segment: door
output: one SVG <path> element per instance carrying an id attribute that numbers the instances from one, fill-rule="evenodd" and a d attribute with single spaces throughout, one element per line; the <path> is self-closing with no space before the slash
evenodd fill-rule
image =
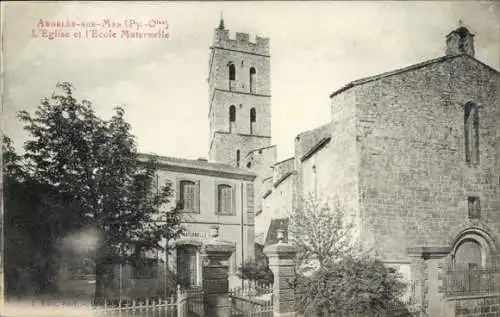
<path id="1" fill-rule="evenodd" d="M 197 247 L 189 245 L 179 246 L 177 249 L 177 272 L 180 285 L 184 287 L 192 287 L 197 285 L 198 268 L 197 267 Z"/>

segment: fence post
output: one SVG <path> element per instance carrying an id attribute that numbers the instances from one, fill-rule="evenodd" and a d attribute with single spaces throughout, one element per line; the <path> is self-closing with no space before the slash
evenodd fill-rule
<path id="1" fill-rule="evenodd" d="M 296 317 L 295 306 L 295 289 L 289 284 L 295 277 L 296 254 L 298 250 L 297 247 L 288 243 L 284 243 L 282 238 L 284 235 L 279 235 L 278 233 L 279 240 L 277 244 L 268 246 L 262 251 L 269 257 L 269 266 L 274 275 L 273 294 L 273 317 Z"/>
<path id="2" fill-rule="evenodd" d="M 184 292 L 181 289 L 179 284 L 177 284 L 176 296 L 177 306 L 177 317 L 187 317 L 187 313 L 185 307 L 185 303 L 186 301 Z"/>
<path id="3" fill-rule="evenodd" d="M 229 297 L 229 258 L 235 250 L 234 244 L 221 241 L 213 240 L 208 242 L 203 246 L 201 254 L 203 261 L 202 285 L 206 296 L 205 308 L 206 316 L 215 317 L 229 317 L 231 312 L 231 307 Z"/>

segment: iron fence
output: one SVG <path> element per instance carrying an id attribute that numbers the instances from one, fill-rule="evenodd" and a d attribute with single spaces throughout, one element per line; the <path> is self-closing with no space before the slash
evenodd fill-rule
<path id="1" fill-rule="evenodd" d="M 273 303 L 272 284 L 251 283 L 243 286 L 232 289 L 229 294 L 231 305 L 231 317 L 273 317 Z"/>
<path id="2" fill-rule="evenodd" d="M 32 307 L 43 311 L 52 309 L 58 307 L 68 309 L 77 309 L 89 312 L 94 316 L 103 317 L 204 317 L 204 292 L 200 289 L 181 289 L 179 285 L 176 292 L 170 296 L 161 296 L 142 298 L 129 298 L 107 299 L 103 301 L 101 305 L 92 305 L 90 300 L 66 299 L 34 299 L 30 301 Z M 25 305 L 29 302 L 25 300 L 23 303 Z"/>
<path id="3" fill-rule="evenodd" d="M 102 306 L 93 307 L 92 310 L 96 316 L 117 317 L 184 317 L 188 315 L 178 314 L 178 302 L 176 296 L 170 296 L 172 297 L 159 298 L 155 299 L 135 300 L 107 301 L 106 300 Z"/>
<path id="4" fill-rule="evenodd" d="M 464 295 L 487 294 L 500 291 L 500 268 L 495 267 L 493 268 L 469 269 L 451 268 L 447 270 L 442 286 L 442 290 L 447 296 L 460 295 Z"/>

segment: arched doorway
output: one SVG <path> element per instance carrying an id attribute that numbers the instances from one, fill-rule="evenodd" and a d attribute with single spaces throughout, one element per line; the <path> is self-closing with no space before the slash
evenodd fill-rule
<path id="1" fill-rule="evenodd" d="M 481 245 L 476 241 L 472 239 L 468 239 L 461 242 L 457 247 L 454 256 L 454 267 L 462 269 L 477 269 L 483 266 Z"/>
<path id="2" fill-rule="evenodd" d="M 452 267 L 450 274 L 452 291 L 463 294 L 472 294 L 484 291 L 488 291 L 494 288 L 491 275 L 493 271 L 489 267 L 494 264 L 493 256 L 496 252 L 495 244 L 489 234 L 484 230 L 477 228 L 469 228 L 462 231 L 456 236 L 451 253 Z"/>

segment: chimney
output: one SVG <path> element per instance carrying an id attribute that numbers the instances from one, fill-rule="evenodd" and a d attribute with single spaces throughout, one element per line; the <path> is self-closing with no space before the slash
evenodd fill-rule
<path id="1" fill-rule="evenodd" d="M 467 54 L 473 57 L 475 52 L 474 47 L 474 38 L 473 40 L 474 35 L 464 26 L 460 23 L 460 27 L 448 34 L 446 38 L 446 55 L 450 55 Z"/>

